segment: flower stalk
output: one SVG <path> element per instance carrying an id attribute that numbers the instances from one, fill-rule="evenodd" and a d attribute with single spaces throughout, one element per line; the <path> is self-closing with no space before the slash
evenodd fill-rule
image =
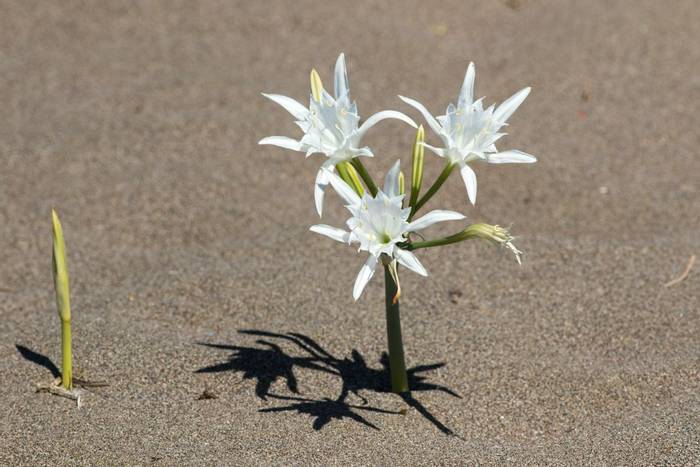
<path id="1" fill-rule="evenodd" d="M 61 384 L 67 391 L 73 389 L 72 366 L 71 320 L 69 280 L 66 258 L 65 245 L 61 224 L 58 216 L 55 210 L 52 210 L 53 240 L 53 274 L 56 299 L 58 313 L 61 321 L 62 333 L 62 361 Z"/>
<path id="2" fill-rule="evenodd" d="M 450 175 L 454 168 L 455 164 L 448 162 L 445 167 L 431 187 L 428 190 L 412 208 L 411 214 L 408 219 L 410 220 L 415 213 L 430 200 L 435 193 L 439 190 Z"/>
<path id="3" fill-rule="evenodd" d="M 392 392 L 399 394 L 404 393 L 409 391 L 408 380 L 403 347 L 400 318 L 399 301 L 395 299 L 398 292 L 398 287 L 389 268 L 389 265 L 385 265 L 385 299 L 387 331 L 388 345 L 390 368 L 390 375 Z"/>
<path id="4" fill-rule="evenodd" d="M 480 223 L 471 225 L 459 233 L 439 239 L 417 242 L 408 243 L 402 246 L 411 251 L 423 248 L 427 248 L 446 245 L 459 242 L 470 239 L 479 238 L 486 240 L 492 243 L 506 247 L 514 254 L 519 264 L 521 263 L 521 258 L 522 252 L 516 248 L 512 242 L 514 238 L 507 229 L 496 225 L 492 225 L 484 223 Z"/>

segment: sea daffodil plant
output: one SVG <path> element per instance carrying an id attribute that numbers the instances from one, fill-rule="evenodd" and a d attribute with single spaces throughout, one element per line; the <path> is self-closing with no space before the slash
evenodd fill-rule
<path id="1" fill-rule="evenodd" d="M 401 120 L 415 127 L 414 121 L 400 112 L 388 110 L 374 114 L 360 126 L 356 105 L 350 99 L 344 55 L 340 54 L 336 63 L 334 97 L 326 92 L 316 71 L 311 72 L 311 95 L 309 108 L 288 97 L 272 94 L 262 94 L 280 104 L 295 117 L 305 135 L 298 141 L 287 137 L 275 136 L 262 139 L 259 144 L 270 144 L 310 154 L 320 152 L 327 156 L 316 177 L 314 198 L 319 216 L 321 216 L 324 194 L 328 184 L 341 197 L 350 216 L 346 222 L 347 230 L 324 224 L 313 225 L 310 230 L 342 243 L 359 244 L 358 251 L 368 252 L 368 258 L 357 275 L 352 293 L 355 300 L 359 298 L 380 262 L 385 269 L 386 315 L 392 391 L 399 393 L 409 391 L 401 332 L 399 301 L 401 294 L 398 265 L 427 277 L 427 271 L 413 252 L 420 249 L 447 245 L 478 237 L 508 248 L 520 264 L 522 252 L 518 250 L 509 231 L 499 226 L 482 223 L 468 225 L 455 234 L 433 240 L 415 239 L 417 232 L 439 222 L 465 220 L 465 215 L 454 211 L 433 210 L 414 220 L 414 216 L 433 197 L 450 175 L 454 167 L 458 166 L 472 204 L 476 202 L 476 176 L 469 163 L 478 160 L 494 163 L 531 163 L 537 161 L 533 156 L 517 150 L 497 151 L 495 144 L 505 133 L 501 131 L 509 118 L 529 94 L 530 88 L 524 88 L 497 107 L 493 105 L 484 110 L 482 99 L 474 101 L 473 92 L 475 73 L 474 64 L 469 64 L 456 106 L 450 103 L 444 116 L 435 117 L 421 104 L 415 100 L 399 96 L 403 101 L 419 110 L 429 126 L 442 140 L 442 147 L 426 144 L 423 126 L 418 127 L 413 145 L 410 190 L 406 195 L 405 178 L 397 160 L 386 175 L 383 188 L 379 189 L 360 161 L 359 157 L 374 157 L 368 146 L 360 146 L 360 142 L 369 127 L 386 118 Z M 428 190 L 421 196 L 425 147 L 446 160 L 446 166 Z"/>

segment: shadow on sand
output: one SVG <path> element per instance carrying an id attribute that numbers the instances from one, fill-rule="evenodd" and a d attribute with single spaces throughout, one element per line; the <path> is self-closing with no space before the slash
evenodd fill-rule
<path id="1" fill-rule="evenodd" d="M 381 368 L 370 368 L 359 352 L 353 348 L 350 358 L 334 356 L 309 337 L 298 333 L 287 333 L 283 334 L 257 330 L 240 330 L 242 334 L 260 337 L 256 341 L 257 347 L 250 347 L 203 343 L 199 345 L 232 351 L 228 361 L 199 369 L 196 373 L 211 373 L 227 371 L 241 372 L 244 379 L 255 380 L 257 396 L 263 400 L 274 399 L 288 402 L 283 406 L 261 409 L 260 412 L 282 412 L 289 411 L 312 416 L 314 430 L 320 430 L 334 419 L 349 419 L 373 429 L 379 429 L 361 415 L 362 411 L 395 415 L 403 413 L 367 406 L 368 402 L 360 392 L 391 393 L 388 355 L 384 352 L 379 361 Z M 340 392 L 336 399 L 323 398 L 319 399 L 288 395 L 280 395 L 269 392 L 272 384 L 279 380 L 284 381 L 289 391 L 294 394 L 299 394 L 294 368 L 302 368 L 336 376 L 340 379 L 342 384 Z M 423 373 L 443 367 L 444 362 L 412 367 L 407 371 L 411 392 L 398 395 L 443 433 L 450 435 L 455 434 L 434 416 L 414 397 L 414 393 L 426 391 L 440 391 L 458 398 L 462 398 L 449 388 L 427 381 Z M 292 343 L 299 352 L 298 356 L 288 354 L 279 346 L 283 342 Z M 362 405 L 351 405 L 346 400 L 351 393 L 363 401 Z"/>
<path id="2" fill-rule="evenodd" d="M 16 348 L 23 358 L 36 364 L 44 367 L 49 370 L 54 378 L 57 378 L 61 376 L 59 368 L 52 362 L 50 358 L 44 355 L 38 353 L 22 345 L 16 344 Z"/>

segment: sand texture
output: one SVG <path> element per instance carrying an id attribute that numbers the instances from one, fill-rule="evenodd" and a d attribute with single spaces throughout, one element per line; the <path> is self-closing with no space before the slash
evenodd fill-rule
<path id="1" fill-rule="evenodd" d="M 351 2 L 266 1 L 0 2 L 0 376 L 0 462 L 4 465 L 526 465 L 700 465 L 700 264 L 675 286 L 663 286 L 682 273 L 692 254 L 700 256 L 700 2 L 509 0 L 505 1 Z M 389 107 L 422 118 L 395 96 L 413 96 L 439 115 L 457 95 L 469 60 L 477 63 L 476 94 L 491 104 L 530 84 L 534 91 L 512 118 L 502 148 L 520 148 L 540 158 L 531 166 L 475 164 L 479 185 L 477 208 L 468 205 L 462 180 L 455 174 L 427 208 L 457 209 L 473 220 L 510 225 L 526 255 L 521 269 L 505 251 L 477 241 L 418 252 L 430 275 L 402 274 L 404 336 L 413 392 L 404 398 L 387 392 L 382 274 L 377 274 L 357 304 L 352 301 L 352 283 L 366 255 L 307 231 L 318 219 L 313 202 L 313 181 L 321 159 L 256 143 L 268 135 L 299 135 L 288 113 L 259 94 L 264 91 L 308 99 L 308 71 L 315 66 L 328 85 L 338 52 L 346 52 L 352 92 L 364 117 Z M 90 388 L 79 411 L 71 400 L 33 391 L 36 383 L 50 381 L 60 365 L 60 331 L 51 280 L 50 207 L 59 211 L 66 238 L 73 295 L 74 374 L 110 386 Z M 366 164 L 378 179 L 399 156 L 407 167 L 414 132 L 402 122 L 387 121 L 372 129 L 365 140 L 378 156 Z M 337 195 L 329 194 L 323 222 L 341 226 L 346 214 Z M 437 176 L 443 162 L 426 152 L 426 180 Z M 450 232 L 454 224 L 425 231 L 431 237 Z"/>

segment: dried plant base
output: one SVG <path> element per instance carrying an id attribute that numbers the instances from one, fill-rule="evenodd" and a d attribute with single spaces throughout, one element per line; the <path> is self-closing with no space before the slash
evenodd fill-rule
<path id="1" fill-rule="evenodd" d="M 82 407 L 82 399 L 86 392 L 85 389 L 80 388 L 76 388 L 69 390 L 61 386 L 61 378 L 59 377 L 49 383 L 40 383 L 36 384 L 37 392 L 47 392 L 51 394 L 67 398 L 75 401 L 78 408 Z"/>

